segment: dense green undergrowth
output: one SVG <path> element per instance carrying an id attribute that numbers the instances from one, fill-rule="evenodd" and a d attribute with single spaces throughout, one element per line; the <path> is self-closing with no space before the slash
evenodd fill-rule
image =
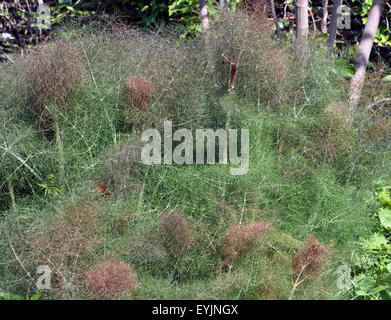
<path id="1" fill-rule="evenodd" d="M 91 25 L 80 29 L 70 26 L 59 31 L 56 42 L 42 45 L 38 51 L 12 64 L 2 64 L 0 82 L 0 291 L 23 297 L 36 294 L 36 270 L 39 265 L 48 265 L 52 270 L 51 289 L 43 292 L 40 299 L 80 299 L 101 297 L 94 291 L 104 266 L 115 265 L 129 282 L 132 291 L 114 297 L 141 299 L 327 299 L 352 298 L 356 294 L 350 289 L 338 288 L 338 266 L 352 264 L 352 254 L 361 250 L 359 242 L 377 230 L 373 181 L 390 179 L 390 119 L 384 116 L 368 114 L 364 102 L 372 97 L 364 96 L 353 122 L 346 113 L 346 82 L 335 67 L 335 61 L 326 58 L 326 50 L 315 39 L 310 43 L 306 56 L 298 59 L 290 42 L 273 39 L 272 27 L 238 13 L 215 23 L 207 40 L 198 38 L 183 43 L 170 28 L 143 32 L 114 25 Z M 250 163 L 248 173 L 239 177 L 230 174 L 230 165 L 144 165 L 137 160 L 141 131 L 148 128 L 162 128 L 163 120 L 173 120 L 174 128 L 223 128 L 250 129 Z M 141 77 L 153 84 L 154 90 L 147 105 L 147 113 L 140 112 L 126 104 L 124 82 L 127 77 Z M 311 244 L 329 254 L 327 266 L 319 263 L 313 273 L 297 273 L 294 266 Z M 223 55 L 239 60 L 234 89 L 229 91 L 230 67 L 222 63 Z M 234 260 L 226 257 L 228 245 L 238 239 Z M 374 88 L 377 81 L 370 79 L 366 85 Z M 122 261 L 128 268 L 109 261 Z"/>

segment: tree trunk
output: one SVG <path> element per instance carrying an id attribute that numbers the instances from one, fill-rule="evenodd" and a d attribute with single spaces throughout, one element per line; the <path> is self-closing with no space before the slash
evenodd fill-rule
<path id="1" fill-rule="evenodd" d="M 329 38 L 327 42 L 327 47 L 328 45 L 330 49 L 329 51 L 329 55 L 332 56 L 334 48 L 334 44 L 335 42 L 337 29 L 339 16 L 340 16 L 339 11 L 339 9 L 342 4 L 342 0 L 334 0 L 333 2 L 333 6 L 331 20 L 329 28 Z"/>
<path id="2" fill-rule="evenodd" d="M 328 9 L 328 0 L 324 0 L 323 7 L 323 16 L 321 26 L 322 33 L 327 33 L 327 27 Z"/>
<path id="3" fill-rule="evenodd" d="M 220 7 L 220 11 L 223 13 L 228 11 L 229 5 L 227 0 L 220 0 L 219 3 Z"/>
<path id="4" fill-rule="evenodd" d="M 207 32 L 209 28 L 208 9 L 207 7 L 206 0 L 199 0 L 200 10 L 200 14 L 202 29 L 203 34 L 207 33 Z"/>
<path id="5" fill-rule="evenodd" d="M 303 52 L 303 50 L 306 46 L 309 25 L 308 18 L 308 0 L 296 0 L 296 5 L 295 3 L 296 11 L 296 45 L 299 52 Z"/>
<path id="6" fill-rule="evenodd" d="M 279 25 L 277 16 L 275 10 L 275 4 L 274 0 L 271 0 L 271 6 L 272 14 L 276 29 L 278 37 L 281 37 L 281 29 Z"/>
<path id="7" fill-rule="evenodd" d="M 349 106 L 352 111 L 357 105 L 361 96 L 361 92 L 365 81 L 365 76 L 368 63 L 375 36 L 379 25 L 380 19 L 384 5 L 385 0 L 374 0 L 372 5 L 370 9 L 366 25 L 361 39 L 360 44 L 359 50 L 357 55 L 355 67 L 356 67 L 356 72 L 352 78 L 350 82 L 349 102 Z"/>

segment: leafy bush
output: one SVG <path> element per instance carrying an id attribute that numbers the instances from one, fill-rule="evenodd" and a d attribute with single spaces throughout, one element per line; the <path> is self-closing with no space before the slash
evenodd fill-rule
<path id="1" fill-rule="evenodd" d="M 359 244 L 362 250 L 355 259 L 353 269 L 353 276 L 352 280 L 353 286 L 352 291 L 355 297 L 359 299 L 368 299 L 372 300 L 383 299 L 391 299 L 391 292 L 389 282 L 391 278 L 391 244 L 389 240 L 391 229 L 391 186 L 379 187 L 376 194 L 376 198 L 379 204 L 377 212 L 378 225 L 377 232 L 373 233 L 369 238 L 361 240 Z"/>

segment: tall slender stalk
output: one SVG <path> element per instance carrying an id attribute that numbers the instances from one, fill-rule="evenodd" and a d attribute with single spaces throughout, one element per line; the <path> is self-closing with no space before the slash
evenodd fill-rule
<path id="1" fill-rule="evenodd" d="M 12 182 L 10 178 L 9 177 L 7 181 L 9 193 L 11 201 L 12 207 L 12 208 L 15 212 L 16 208 L 16 202 L 15 195 Z"/>
<path id="2" fill-rule="evenodd" d="M 222 163 L 228 163 L 228 159 L 229 135 L 227 134 L 227 142 L 226 147 L 224 151 L 223 158 L 224 162 Z M 230 126 L 231 113 L 231 109 L 229 108 L 227 111 L 226 122 L 225 129 L 228 134 L 228 130 Z M 225 201 L 226 191 L 226 181 L 224 181 L 224 183 L 222 193 L 222 197 L 223 201 Z M 229 92 L 230 95 L 232 91 L 230 87 Z"/>
<path id="3" fill-rule="evenodd" d="M 245 49 L 241 49 L 236 62 L 229 58 L 223 55 L 224 60 L 228 62 L 230 65 L 230 77 L 228 93 L 230 95 L 234 94 L 233 93 L 235 81 L 239 65 L 241 56 L 244 50 Z M 227 111 L 225 130 L 228 133 L 230 125 L 231 115 L 231 110 L 230 107 Z M 227 136 L 227 143 L 223 156 L 224 163 L 228 163 L 228 159 L 229 137 L 229 133 Z M 226 182 L 224 182 L 223 190 L 222 194 L 223 200 L 225 199 L 226 189 Z"/>
<path id="4" fill-rule="evenodd" d="M 61 190 L 62 192 L 64 188 L 65 176 L 65 163 L 64 156 L 63 145 L 61 137 L 61 133 L 59 125 L 58 116 L 56 110 L 52 110 L 54 111 L 50 111 L 54 125 L 55 132 L 55 136 L 57 153 L 58 173 L 60 184 L 59 186 Z"/>
<path id="5" fill-rule="evenodd" d="M 294 281 L 293 285 L 290 296 L 289 295 L 289 300 L 292 300 L 294 293 L 297 287 L 309 277 L 305 276 L 301 281 L 300 278 L 302 276 L 303 272 L 307 266 L 308 265 L 304 265 L 301 270 L 297 277 L 295 283 Z"/>

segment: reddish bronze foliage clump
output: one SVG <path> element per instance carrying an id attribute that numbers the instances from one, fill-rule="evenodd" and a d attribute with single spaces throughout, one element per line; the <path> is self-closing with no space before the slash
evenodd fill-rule
<path id="1" fill-rule="evenodd" d="M 106 185 L 102 184 L 99 184 L 95 189 L 96 192 L 100 193 L 105 196 L 111 196 L 112 194 L 113 193 L 109 191 Z"/>
<path id="2" fill-rule="evenodd" d="M 155 89 L 154 85 L 147 81 L 139 77 L 130 77 L 125 80 L 125 97 L 127 104 L 137 111 L 141 111 L 143 112 L 147 111 L 146 106 L 149 100 Z"/>
<path id="3" fill-rule="evenodd" d="M 85 280 L 87 285 L 93 294 L 100 297 L 109 298 L 115 297 L 127 292 L 132 293 L 137 286 L 134 272 L 131 267 L 122 262 L 114 260 L 109 260 L 96 266 L 93 270 L 86 272 L 85 276 L 86 276 Z"/>
<path id="4" fill-rule="evenodd" d="M 87 77 L 82 57 L 78 50 L 69 42 L 61 40 L 57 40 L 49 43 L 42 44 L 36 49 L 27 51 L 27 54 L 19 61 L 22 68 L 23 80 L 20 91 L 26 100 L 22 107 L 31 114 L 38 122 L 40 133 L 43 135 L 48 133 L 53 119 L 53 114 L 49 107 L 50 103 L 55 103 L 57 107 L 61 107 L 63 111 L 67 111 L 66 106 L 76 89 Z"/>
<path id="5" fill-rule="evenodd" d="M 44 107 L 50 102 L 55 102 L 59 104 L 66 104 L 69 100 L 75 89 L 86 76 L 86 72 L 81 55 L 70 43 L 63 41 L 56 41 L 40 45 L 37 50 L 30 50 L 21 61 L 25 72 L 25 90 L 29 91 L 30 95 L 31 101 L 36 106 Z"/>
<path id="6" fill-rule="evenodd" d="M 226 259 L 222 261 L 221 265 L 228 265 L 237 260 L 252 248 L 252 247 L 257 241 L 268 233 L 272 229 L 272 225 L 267 222 L 252 222 L 246 225 L 232 226 L 224 237 L 223 240 L 222 256 Z"/>
<path id="7" fill-rule="evenodd" d="M 21 90 L 27 99 L 25 106 L 34 116 L 39 122 L 39 127 L 42 134 L 50 122 L 52 117 L 48 108 L 49 103 L 56 103 L 57 106 L 61 106 L 65 110 L 65 106 L 68 102 L 79 84 L 88 78 L 83 62 L 81 54 L 69 42 L 63 41 L 56 41 L 40 45 L 36 50 L 29 50 L 26 55 L 21 60 L 21 65 L 23 69 L 24 79 Z"/>
<path id="8" fill-rule="evenodd" d="M 230 70 L 230 87 L 231 91 L 233 89 L 236 76 L 237 70 L 237 65 L 235 60 L 229 57 L 227 57 L 221 62 L 224 64 L 230 64 L 231 69 Z"/>
<path id="9" fill-rule="evenodd" d="M 193 233 L 189 222 L 183 214 L 175 213 L 170 214 L 166 214 L 161 217 L 161 222 L 162 234 L 166 248 L 170 251 L 169 252 L 175 256 L 179 256 L 190 246 L 193 241 Z"/>
<path id="10" fill-rule="evenodd" d="M 314 278 L 318 277 L 322 270 L 326 267 L 329 262 L 329 248 L 322 244 L 313 236 L 309 236 L 307 239 L 306 244 L 296 255 L 293 261 L 292 267 L 294 272 L 297 274 L 304 274 L 306 278 Z"/>

